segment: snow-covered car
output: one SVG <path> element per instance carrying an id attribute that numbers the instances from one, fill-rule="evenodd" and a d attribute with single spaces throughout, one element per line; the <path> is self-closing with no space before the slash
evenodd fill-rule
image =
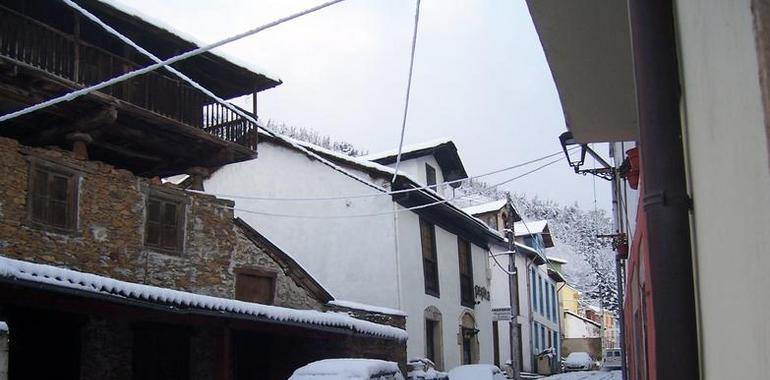
<path id="1" fill-rule="evenodd" d="M 621 350 L 618 348 L 614 348 L 612 349 L 608 349 L 604 351 L 604 355 L 602 363 L 602 368 L 613 369 L 617 369 L 621 368 L 621 360 L 622 362 L 621 354 Z"/>
<path id="2" fill-rule="evenodd" d="M 448 376 L 446 372 L 441 372 L 435 369 L 435 364 L 430 359 L 424 358 L 414 358 L 407 362 L 407 380 L 447 380 Z"/>
<path id="3" fill-rule="evenodd" d="M 449 380 L 506 380 L 506 377 L 501 370 L 497 366 L 488 364 L 475 364 L 471 365 L 465 365 L 454 368 L 448 372 Z"/>
<path id="4" fill-rule="evenodd" d="M 564 371 L 588 371 L 593 369 L 594 362 L 590 356 L 587 352 L 574 352 L 570 353 L 564 361 Z"/>
<path id="5" fill-rule="evenodd" d="M 289 380 L 404 380 L 403 376 L 400 371 L 396 363 L 388 361 L 373 359 L 326 359 L 310 363 L 294 371 Z"/>

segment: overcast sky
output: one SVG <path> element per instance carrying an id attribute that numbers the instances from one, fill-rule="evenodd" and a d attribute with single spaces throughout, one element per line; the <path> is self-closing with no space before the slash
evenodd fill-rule
<path id="1" fill-rule="evenodd" d="M 404 143 L 409 144 L 442 137 L 451 138 L 457 145 L 468 172 L 473 175 L 522 162 L 560 150 L 558 135 L 566 129 L 557 93 L 524 0 L 422 0 L 409 118 Z M 341 3 L 224 47 L 222 51 L 252 64 L 281 79 L 285 83 L 259 95 L 259 115 L 262 119 L 315 129 L 334 138 L 348 141 L 373 153 L 394 148 L 398 144 L 406 85 L 415 0 L 348 0 Z M 205 42 L 212 42 L 320 3 L 322 0 L 230 0 L 213 2 L 208 0 L 115 0 L 135 8 Z M 506 185 L 505 189 L 567 204 L 577 202 L 584 208 L 593 208 L 595 183 L 598 207 L 610 210 L 610 190 L 608 181 L 575 175 L 564 161 Z M 486 178 L 491 183 L 502 181 L 527 169 Z M 604 145 L 595 147 L 606 157 L 607 149 Z"/>

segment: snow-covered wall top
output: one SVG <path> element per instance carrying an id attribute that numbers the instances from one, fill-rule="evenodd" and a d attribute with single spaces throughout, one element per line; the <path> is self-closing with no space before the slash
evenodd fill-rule
<path id="1" fill-rule="evenodd" d="M 392 339 L 407 340 L 406 331 L 397 328 L 359 320 L 340 313 L 325 313 L 313 310 L 299 310 L 202 295 L 147 285 L 116 280 L 111 278 L 57 267 L 0 257 L 0 277 L 10 280 L 19 280 L 51 285 L 93 293 L 98 293 L 111 296 L 179 307 L 217 311 L 251 316 L 255 318 L 348 329 L 358 333 Z"/>

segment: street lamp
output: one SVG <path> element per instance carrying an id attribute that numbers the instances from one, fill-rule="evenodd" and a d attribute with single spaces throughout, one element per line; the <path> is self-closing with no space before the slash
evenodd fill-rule
<path id="1" fill-rule="evenodd" d="M 597 153 L 586 144 L 579 144 L 574 138 L 571 132 L 564 132 L 559 137 L 561 145 L 569 165 L 574 169 L 575 173 L 584 175 L 591 174 L 607 180 L 611 181 L 615 178 L 616 172 L 615 168 L 608 163 Z M 585 162 L 586 153 L 593 157 L 602 167 L 589 169 L 581 169 Z"/>

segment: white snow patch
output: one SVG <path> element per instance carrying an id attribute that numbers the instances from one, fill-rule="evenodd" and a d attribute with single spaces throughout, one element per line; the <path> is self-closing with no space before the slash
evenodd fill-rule
<path id="1" fill-rule="evenodd" d="M 543 378 L 540 380 L 621 380 L 622 376 L 621 371 L 581 371 L 579 372 L 574 372 L 564 373 L 556 375 Z"/>
<path id="2" fill-rule="evenodd" d="M 178 175 L 167 177 L 161 179 L 162 183 L 171 183 L 175 185 L 179 185 L 181 183 L 189 177 L 189 175 L 185 174 L 182 174 Z"/>
<path id="3" fill-rule="evenodd" d="M 356 319 L 345 315 L 326 313 L 314 310 L 299 310 L 202 295 L 170 289 L 116 280 L 111 278 L 42 264 L 37 264 L 4 257 L 0 257 L 0 277 L 53 285 L 90 292 L 157 303 L 193 308 L 248 315 L 278 321 L 349 329 L 359 333 L 391 339 L 406 340 L 408 335 L 405 330 Z"/>
<path id="4" fill-rule="evenodd" d="M 383 314 L 393 315 L 398 316 L 402 316 L 406 317 L 407 313 L 401 310 L 371 305 L 351 301 L 341 300 L 335 300 L 328 302 L 330 304 L 342 307 L 366 311 Z"/>
<path id="5" fill-rule="evenodd" d="M 507 204 L 507 200 L 503 199 L 496 201 L 485 203 L 478 205 L 465 208 L 461 209 L 465 212 L 471 215 L 475 215 L 482 214 L 494 211 L 498 211 L 503 208 Z"/>
<path id="6" fill-rule="evenodd" d="M 0 332 L 8 332 L 9 330 L 8 326 L 6 322 L 0 321 Z"/>
<path id="7" fill-rule="evenodd" d="M 514 223 L 514 230 L 515 236 L 526 236 L 526 235 L 542 233 L 549 222 L 546 220 L 540 220 L 538 221 L 518 222 Z"/>
<path id="8" fill-rule="evenodd" d="M 501 371 L 497 366 L 489 364 L 474 364 L 470 365 L 463 365 L 453 369 L 448 372 L 449 380 L 492 380 L 505 379 Z"/>
<path id="9" fill-rule="evenodd" d="M 308 364 L 294 371 L 289 380 L 311 379 L 318 380 L 342 380 L 346 379 L 351 380 L 368 380 L 377 376 L 396 374 L 395 379 L 403 380 L 403 378 L 396 363 L 388 361 L 372 359 L 325 359 Z"/>

